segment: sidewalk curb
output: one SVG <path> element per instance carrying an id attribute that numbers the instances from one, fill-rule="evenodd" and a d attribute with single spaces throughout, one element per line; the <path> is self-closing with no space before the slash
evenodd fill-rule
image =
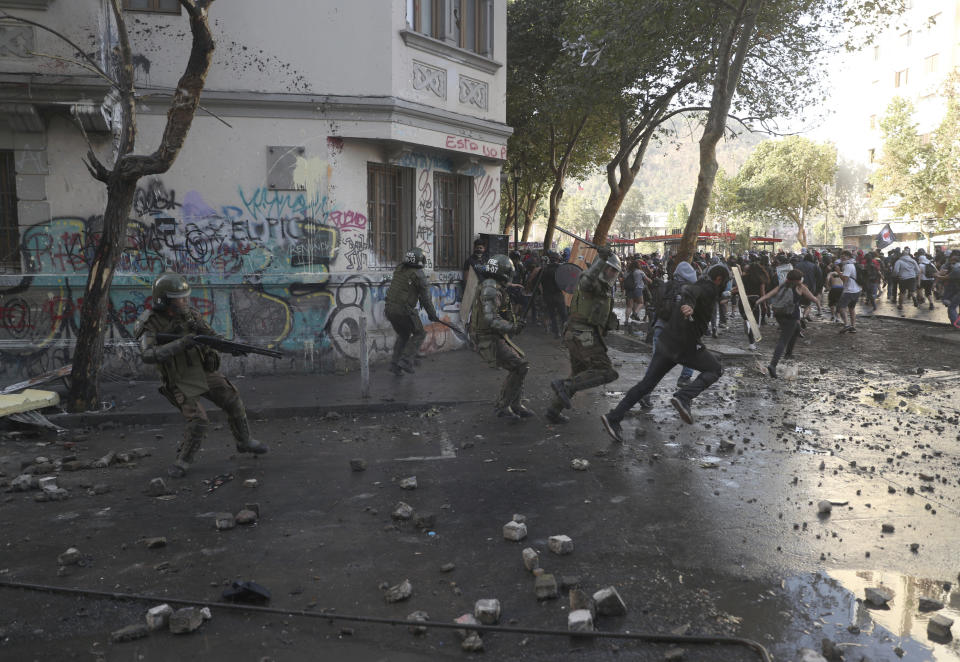
<path id="1" fill-rule="evenodd" d="M 483 403 L 487 400 L 449 400 L 426 402 L 381 402 L 373 403 L 353 402 L 333 405 L 273 407 L 258 409 L 247 409 L 248 417 L 253 420 L 298 417 L 320 417 L 331 412 L 346 414 L 394 413 L 404 411 L 424 411 L 434 407 L 453 407 L 461 405 Z M 63 427 L 82 427 L 102 425 L 106 423 L 155 425 L 159 424 L 178 423 L 182 420 L 176 411 L 172 409 L 168 412 L 153 412 L 147 413 L 110 411 L 54 414 L 46 416 L 50 421 Z M 226 420 L 226 416 L 218 408 L 207 412 L 211 422 L 221 422 Z"/>
<path id="2" fill-rule="evenodd" d="M 952 327 L 949 323 L 937 322 L 928 320 L 890 315 L 873 313 L 868 315 L 860 315 L 858 316 L 874 319 L 908 322 L 937 328 L 948 329 Z"/>

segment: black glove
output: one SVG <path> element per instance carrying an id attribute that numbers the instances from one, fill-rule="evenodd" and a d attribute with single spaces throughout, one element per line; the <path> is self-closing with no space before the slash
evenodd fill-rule
<path id="1" fill-rule="evenodd" d="M 603 260 L 607 260 L 613 253 L 612 247 L 604 246 L 600 246 L 597 250 L 597 255 L 603 259 Z"/>
<path id="2" fill-rule="evenodd" d="M 514 329 L 513 334 L 519 335 L 524 329 L 526 324 L 524 320 L 518 320 L 514 325 Z"/>

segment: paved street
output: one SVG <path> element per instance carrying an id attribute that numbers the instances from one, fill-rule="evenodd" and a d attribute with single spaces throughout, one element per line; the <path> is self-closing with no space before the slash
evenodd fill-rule
<path id="1" fill-rule="evenodd" d="M 191 475 L 180 481 L 165 478 L 173 493 L 158 497 L 142 494 L 150 479 L 165 475 L 181 426 L 149 383 L 112 384 L 105 391 L 116 405 L 101 424 L 47 437 L 8 431 L 0 444 L 6 482 L 34 457 L 96 459 L 111 451 L 148 450 L 150 455 L 108 468 L 59 473 L 58 484 L 71 494 L 65 501 L 35 503 L 35 491 L 4 494 L 0 520 L 7 534 L 0 558 L 3 580 L 214 601 L 233 580 L 253 580 L 270 589 L 274 608 L 403 619 L 418 608 L 441 622 L 471 611 L 478 598 L 499 598 L 506 627 L 566 629 L 567 596 L 539 602 L 520 555 L 525 546 L 541 551 L 541 567 L 589 591 L 614 585 L 628 606 L 626 617 L 599 617 L 601 631 L 727 634 L 757 639 L 779 660 L 795 660 L 800 647 L 820 648 L 823 637 L 846 647 L 847 659 L 896 660 L 898 646 L 909 660 L 960 659 L 957 644 L 929 642 L 919 597 L 941 599 L 947 616 L 960 616 L 956 553 L 958 502 L 958 354 L 922 337 L 930 329 L 914 323 L 864 318 L 858 336 L 838 336 L 830 323 L 812 323 L 798 349 L 798 380 L 773 382 L 760 374 L 755 358 L 725 358 L 725 376 L 696 402 L 696 423 L 684 426 L 667 403 L 669 377 L 655 395 L 656 409 L 625 421 L 626 445 L 612 444 L 597 419 L 643 372 L 648 356 L 635 340 L 615 336 L 610 345 L 621 378 L 607 388 L 577 395 L 570 425 L 503 424 L 489 407 L 502 377 L 465 350 L 429 356 L 414 377 L 395 378 L 377 367 L 369 408 L 362 411 L 356 375 L 236 379 L 249 406 L 262 412 L 253 432 L 273 446 L 260 460 L 233 456 L 226 428 L 214 432 Z M 425 660 L 463 657 L 456 634 L 436 629 L 419 638 L 398 627 L 220 610 L 191 637 L 159 633 L 130 643 L 110 643 L 110 632 L 141 620 L 147 604 L 1 589 L 0 623 L 3 659 L 298 659 Z M 490 659 L 663 659 L 668 646 L 602 639 L 592 643 L 561 637 L 491 633 L 483 638 Z M 528 379 L 530 407 L 543 412 L 549 380 L 565 369 L 560 344 L 533 328 L 520 339 L 534 366 Z M 757 660 L 742 647 L 683 646 L 685 660 Z M 218 532 L 214 515 L 253 502 L 261 507 L 258 523 Z M 886 610 L 867 609 L 863 589 L 883 584 L 895 593 Z M 505 541 L 500 530 L 516 513 L 524 515 L 530 535 L 520 543 Z M 414 594 L 403 602 L 388 605 L 380 588 L 411 580 Z M 560 534 L 573 538 L 574 553 L 559 557 L 547 550 L 547 537 Z M 82 562 L 59 571 L 57 557 L 71 546 L 82 553 Z M 718 349 L 743 347 L 742 335 L 730 330 L 713 343 Z M 413 520 L 394 521 L 390 514 L 401 500 L 414 508 Z M 234 477 L 211 493 L 204 481 L 225 473 Z M 768 325 L 760 354 L 768 355 L 776 336 Z M 148 550 L 144 539 L 165 536 L 167 546 Z M 399 480 L 416 475 L 416 490 L 401 489 Z M 833 501 L 832 513 L 817 515 L 821 500 Z M 570 468 L 577 457 L 590 462 L 586 472 Z M 365 459 L 366 471 L 350 471 L 353 458 Z M 415 409 L 391 412 L 405 399 Z"/>

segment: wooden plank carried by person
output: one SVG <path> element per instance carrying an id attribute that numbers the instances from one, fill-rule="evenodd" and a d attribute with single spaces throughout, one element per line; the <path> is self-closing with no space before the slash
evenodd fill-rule
<path id="1" fill-rule="evenodd" d="M 461 323 L 465 329 L 468 327 L 473 304 L 477 294 L 479 285 L 479 279 L 474 269 L 470 267 L 467 274 L 460 306 L 460 319 Z"/>
<path id="2" fill-rule="evenodd" d="M 734 266 L 731 270 L 734 278 L 747 322 L 754 336 L 754 342 L 759 342 L 762 338 L 761 332 L 753 313 L 747 293 L 744 287 L 739 267 Z"/>

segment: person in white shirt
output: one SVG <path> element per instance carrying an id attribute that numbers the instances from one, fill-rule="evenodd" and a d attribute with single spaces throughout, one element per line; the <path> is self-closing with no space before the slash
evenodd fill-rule
<path id="1" fill-rule="evenodd" d="M 843 321 L 843 327 L 839 333 L 855 333 L 855 308 L 863 289 L 857 281 L 856 266 L 851 252 L 846 250 L 841 253 L 842 268 L 841 277 L 844 283 L 843 290 L 838 305 L 838 311 Z"/>

